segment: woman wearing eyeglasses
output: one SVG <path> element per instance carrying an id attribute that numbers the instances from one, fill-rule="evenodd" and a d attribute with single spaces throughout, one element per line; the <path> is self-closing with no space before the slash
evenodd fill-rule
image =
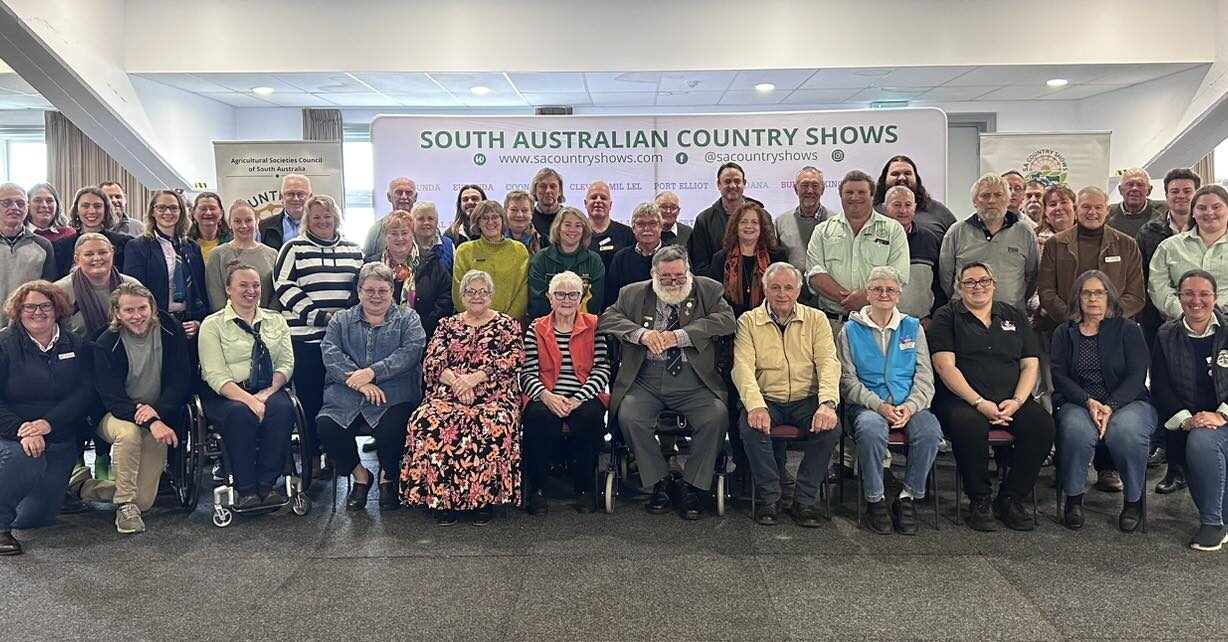
<path id="1" fill-rule="evenodd" d="M 1080 529 L 1084 522 L 1082 503 L 1087 483 L 1087 471 L 1099 443 L 1104 442 L 1123 480 L 1124 504 L 1117 522 L 1121 531 L 1136 531 L 1141 519 L 1141 496 L 1144 491 L 1151 433 L 1155 430 L 1156 412 L 1150 403 L 1146 384 L 1149 362 L 1146 342 L 1139 325 L 1124 316 L 1116 287 L 1106 274 L 1098 270 L 1088 270 L 1076 279 L 1066 300 L 1070 302 L 1069 320 L 1055 329 L 1051 353 L 1057 438 L 1057 458 L 1060 486 L 1066 499 L 1062 522 L 1072 530 Z"/>
<path id="2" fill-rule="evenodd" d="M 430 341 L 423 362 L 426 398 L 409 419 L 406 453 L 401 472 L 402 499 L 405 504 L 431 507 L 440 526 L 454 525 L 462 514 L 471 514 L 475 525 L 486 525 L 493 517 L 493 506 L 520 503 L 520 388 L 517 377 L 524 354 L 519 322 L 493 308 L 491 302 L 497 291 L 494 279 L 482 270 L 470 270 L 459 279 L 459 291 L 464 311 L 441 321 Z M 510 241 L 526 252 L 518 241 Z"/>
<path id="3" fill-rule="evenodd" d="M 969 527 L 983 531 L 997 531 L 995 516 L 1013 530 L 1032 530 L 1036 519 L 1025 499 L 1029 497 L 1054 438 L 1053 418 L 1031 396 L 1039 371 L 1040 345 L 1025 312 L 1007 303 L 993 301 L 996 285 L 990 265 L 974 260 L 961 267 L 954 282 L 960 297 L 936 311 L 927 332 L 932 364 L 943 385 L 938 387 L 933 409 L 951 443 L 970 504 Z M 990 430 L 1007 430 L 1014 436 L 1012 465 L 991 505 L 992 488 L 988 462 L 988 435 Z"/>
<path id="4" fill-rule="evenodd" d="M 123 272 L 138 280 L 153 293 L 159 310 L 167 311 L 180 322 L 188 338 L 195 337 L 202 321 L 210 313 L 206 291 L 205 266 L 199 246 L 188 237 L 189 224 L 186 205 L 181 195 L 171 190 L 154 191 L 146 214 L 144 235 L 129 242 L 125 248 Z"/>
<path id="5" fill-rule="evenodd" d="M 528 285 L 529 253 L 523 243 L 506 237 L 509 222 L 501 205 L 493 201 L 483 201 L 472 210 L 473 228 L 481 236 L 457 247 L 454 258 L 452 295 L 455 309 L 459 310 L 465 307 L 460 285 L 461 277 L 473 269 L 485 272 L 496 286 L 489 305 L 492 310 L 503 313 L 519 321 L 524 320 L 528 302 Z"/>
<path id="6" fill-rule="evenodd" d="M 553 311 L 535 320 L 525 335 L 525 361 L 520 372 L 520 383 L 524 392 L 523 451 L 528 487 L 527 509 L 531 514 L 546 515 L 549 507 L 542 490 L 548 478 L 551 458 L 563 440 L 563 423 L 570 428 L 570 437 L 566 442 L 574 493 L 574 507 L 578 512 L 587 513 L 593 509 L 594 470 L 606 430 L 604 417 L 608 403 L 608 388 L 611 370 L 605 337 L 597 334 L 598 319 L 595 315 L 578 311 L 584 292 L 584 281 L 574 272 L 564 271 L 551 278 L 547 294 Z"/>
<path id="7" fill-rule="evenodd" d="M 337 313 L 330 321 L 321 346 L 326 375 L 323 406 L 317 421 L 318 436 L 325 450 L 336 463 L 339 474 L 352 474 L 354 482 L 346 502 L 346 510 L 360 511 L 365 509 L 374 474 L 361 464 L 354 433 L 361 426 L 369 427 L 375 436 L 380 467 L 379 506 L 383 509 L 394 509 L 400 504 L 397 487 L 408 417 L 421 400 L 421 362 L 426 339 L 419 315 L 412 307 L 396 305 L 396 274 L 386 263 L 373 262 L 363 265 L 358 278 L 358 305 Z"/>

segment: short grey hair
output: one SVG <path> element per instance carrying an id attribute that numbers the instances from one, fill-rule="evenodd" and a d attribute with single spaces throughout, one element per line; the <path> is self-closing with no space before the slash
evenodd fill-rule
<path id="1" fill-rule="evenodd" d="M 654 220 L 659 223 L 663 223 L 663 219 L 660 213 L 659 207 L 653 202 L 642 202 L 636 206 L 631 215 L 630 220 L 633 224 L 638 219 L 647 219 Z"/>
<path id="2" fill-rule="evenodd" d="M 582 278 L 577 274 L 568 269 L 553 276 L 548 285 L 547 294 L 553 295 L 558 288 L 565 286 L 573 286 L 579 289 L 583 294 L 584 288 L 584 283 Z"/>
<path id="3" fill-rule="evenodd" d="M 1109 199 L 1107 192 L 1100 188 L 1095 186 L 1088 186 L 1078 190 L 1076 197 L 1076 201 L 1087 196 L 1095 196 L 1107 202 Z"/>
<path id="4" fill-rule="evenodd" d="M 661 263 L 682 260 L 690 270 L 690 264 L 688 256 L 685 249 L 676 245 L 665 245 L 654 254 L 651 261 L 652 267 L 652 271 L 654 274 Z"/>
<path id="5" fill-rule="evenodd" d="M 884 203 L 892 199 L 900 194 L 906 194 L 915 200 L 915 194 L 907 185 L 895 185 L 887 190 L 884 195 Z"/>
<path id="6" fill-rule="evenodd" d="M 298 181 L 305 182 L 308 186 L 308 190 L 311 191 L 311 180 L 307 175 L 292 173 L 284 176 L 283 175 L 281 184 L 283 188 L 288 181 Z"/>
<path id="7" fill-rule="evenodd" d="M 438 218 L 438 212 L 436 204 L 431 201 L 416 201 L 412 208 L 409 215 L 414 216 L 421 212 L 425 212 L 429 210 L 432 213 Z"/>
<path id="8" fill-rule="evenodd" d="M 21 193 L 25 199 L 28 191 L 20 185 L 14 182 L 5 182 L 0 184 L 0 191 L 16 191 Z"/>
<path id="9" fill-rule="evenodd" d="M 869 272 L 863 287 L 868 288 L 870 283 L 880 280 L 890 280 L 895 282 L 899 286 L 903 286 L 903 279 L 897 270 L 890 266 L 875 266 Z"/>
<path id="10" fill-rule="evenodd" d="M 366 280 L 373 278 L 384 281 L 395 289 L 395 277 L 390 267 L 381 262 L 370 262 L 363 265 L 360 270 L 357 282 L 357 288 L 361 288 L 365 283 Z"/>
<path id="11" fill-rule="evenodd" d="M 793 265 L 787 262 L 781 261 L 770 264 L 765 270 L 762 277 L 762 286 L 766 289 L 770 280 L 778 273 L 783 271 L 792 272 L 800 288 L 803 282 L 803 276 L 801 271 Z"/>
<path id="12" fill-rule="evenodd" d="M 676 201 L 680 200 L 678 196 L 673 191 L 665 190 L 658 193 L 654 198 L 654 202 L 659 201 L 665 197 L 672 197 Z"/>
<path id="13" fill-rule="evenodd" d="M 478 280 L 483 280 L 493 296 L 495 289 L 494 281 L 490 274 L 484 271 L 475 269 L 471 269 L 464 274 L 461 279 L 459 289 L 462 293 L 472 282 Z"/>
<path id="14" fill-rule="evenodd" d="M 983 185 L 995 186 L 1001 188 L 1006 194 L 1010 195 L 1010 188 L 1005 178 L 992 171 L 983 175 L 974 182 L 970 190 L 970 197 L 973 202 L 976 202 L 977 195 Z"/>

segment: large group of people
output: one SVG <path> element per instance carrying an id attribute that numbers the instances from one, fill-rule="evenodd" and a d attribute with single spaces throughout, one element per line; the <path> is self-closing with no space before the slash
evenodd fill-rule
<path id="1" fill-rule="evenodd" d="M 475 183 L 458 189 L 453 220 L 442 229 L 437 204 L 420 200 L 412 178 L 390 181 L 387 212 L 358 243 L 340 234 L 343 212 L 331 196 L 314 194 L 308 176 L 283 177 L 281 212 L 263 220 L 242 200 L 226 207 L 216 193 L 153 192 L 141 219 L 131 218 L 122 185 L 112 182 L 78 189 L 66 209 L 53 185 L 0 184 L 0 296 L 0 555 L 24 551 L 12 530 L 40 527 L 83 502 L 114 504 L 118 533 L 141 533 L 168 460 L 185 440 L 188 402 L 195 394 L 224 443 L 225 476 L 239 511 L 284 506 L 291 433 L 298 426 L 313 477 L 352 476 L 346 510 L 365 511 L 374 485 L 381 510 L 415 505 L 431 510 L 439 525 L 488 524 L 503 505 L 546 516 L 554 470 L 567 469 L 577 512 L 596 506 L 595 472 L 607 434 L 618 434 L 636 464 L 627 480 L 647 493 L 646 511 L 700 519 L 726 449 L 759 500 L 752 519 L 770 527 L 786 513 L 803 528 L 822 524 L 818 504 L 826 479 L 855 467 L 868 531 L 917 534 L 917 503 L 928 499 L 933 461 L 949 446 L 966 496 L 969 527 L 982 531 L 1035 528 L 1034 489 L 1045 462 L 1055 462 L 1062 524 L 1080 530 L 1091 467 L 1099 490 L 1122 492 L 1119 530 L 1134 533 L 1144 521 L 1147 467 L 1168 465 L 1156 493 L 1191 492 L 1200 522 L 1188 545 L 1209 552 L 1228 542 L 1223 521 L 1228 491 L 1228 320 L 1219 307 L 1228 300 L 1228 194 L 1185 168 L 1167 172 L 1164 201 L 1150 200 L 1151 178 L 1140 168 L 1124 173 L 1116 206 L 1101 188 L 1051 184 L 1013 172 L 983 175 L 970 187 L 969 216 L 958 218 L 926 190 L 915 162 L 896 155 L 874 176 L 855 170 L 829 182 L 818 167 L 802 167 L 792 185 L 798 206 L 775 217 L 746 193 L 747 173 L 735 162 L 716 168 L 717 199 L 686 226 L 677 194 L 666 191 L 629 209 L 629 225 L 613 220 L 614 193 L 602 180 L 585 185 L 583 210 L 565 205 L 562 176 L 548 167 L 497 202 Z M 681 465 L 673 466 L 659 436 L 663 415 L 675 415 L 689 443 Z M 893 495 L 885 470 L 897 445 L 905 445 L 903 480 Z M 356 439 L 373 434 L 379 471 L 364 465 Z M 803 455 L 794 474 L 787 465 L 786 441 L 799 442 Z M 839 191 L 838 213 L 819 202 L 829 184 Z M 845 461 L 831 460 L 847 434 Z M 91 441 L 95 465 L 83 465 Z"/>

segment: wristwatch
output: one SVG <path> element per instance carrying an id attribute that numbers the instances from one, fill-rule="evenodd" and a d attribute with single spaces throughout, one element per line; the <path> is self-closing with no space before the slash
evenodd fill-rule
<path id="1" fill-rule="evenodd" d="M 824 400 L 820 405 L 826 406 L 834 410 L 835 410 L 837 406 L 836 402 L 829 400 Z"/>

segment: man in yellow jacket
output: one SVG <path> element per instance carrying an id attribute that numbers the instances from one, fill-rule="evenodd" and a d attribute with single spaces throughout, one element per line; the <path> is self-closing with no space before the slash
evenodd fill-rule
<path id="1" fill-rule="evenodd" d="M 801 271 L 786 262 L 770 264 L 763 276 L 765 303 L 743 314 L 737 324 L 732 378 L 744 405 L 738 424 L 759 495 L 764 499 L 753 518 L 761 525 L 776 524 L 781 495 L 780 478 L 775 450 L 786 445 L 782 442 L 774 444 L 770 434 L 771 427 L 787 423 L 808 432 L 804 444 L 804 455 L 796 479 L 796 495 L 791 511 L 795 522 L 804 527 L 817 527 L 820 523 L 817 509 L 818 491 L 839 436 L 836 411 L 841 371 L 830 324 L 824 312 L 797 302 L 803 286 Z"/>

